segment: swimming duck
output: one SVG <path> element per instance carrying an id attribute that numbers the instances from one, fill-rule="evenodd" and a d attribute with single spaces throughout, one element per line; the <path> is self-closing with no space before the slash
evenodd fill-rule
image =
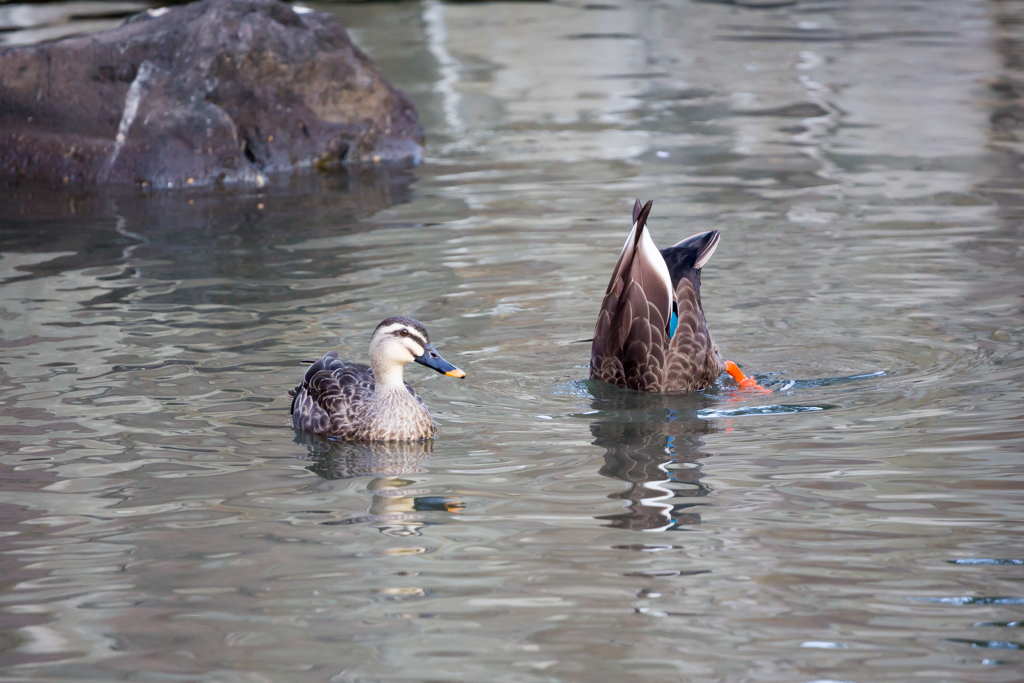
<path id="1" fill-rule="evenodd" d="M 419 440 L 434 437 L 437 427 L 426 405 L 411 386 L 403 381 L 403 367 L 412 360 L 448 376 L 463 378 L 465 373 L 442 358 L 430 343 L 427 331 L 421 323 L 411 317 L 395 316 L 384 320 L 375 329 L 370 346 L 370 366 L 338 359 L 336 351 L 328 352 L 308 368 L 300 385 L 288 393 L 292 398 L 291 415 L 294 428 L 346 440 L 377 441 Z"/>
<path id="2" fill-rule="evenodd" d="M 707 388 L 723 372 L 729 372 L 741 387 L 756 387 L 756 381 L 743 375 L 734 363 L 723 361 L 707 327 L 700 297 L 700 272 L 718 246 L 721 234 L 716 230 L 697 234 L 659 251 L 645 226 L 654 201 L 648 201 L 643 207 L 637 199 L 633 211 L 633 227 L 616 264 L 601 307 L 593 338 L 589 377 L 622 387 L 651 392 L 688 392 Z"/>

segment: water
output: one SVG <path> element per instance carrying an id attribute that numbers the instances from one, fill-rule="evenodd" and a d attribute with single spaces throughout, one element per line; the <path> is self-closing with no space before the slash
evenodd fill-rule
<path id="1" fill-rule="evenodd" d="M 607 681 L 1020 681 L 1022 674 L 1024 337 L 1019 82 L 1020 9 L 996 2 L 805 2 L 766 10 L 691 2 L 583 4 L 379 4 L 331 7 L 390 77 L 415 98 L 429 132 L 428 159 L 420 168 L 276 180 L 268 189 L 147 194 L 7 188 L 0 233 L 0 677 L 6 681 Z M 662 246 L 710 227 L 724 231 L 721 245 L 704 273 L 704 305 L 722 351 L 774 392 L 737 392 L 726 383 L 694 396 L 646 396 L 586 382 L 592 326 L 636 197 L 655 199 L 651 231 Z M 412 366 L 407 371 L 443 427 L 433 445 L 338 445 L 292 432 L 286 394 L 310 359 L 329 349 L 364 360 L 372 327 L 393 312 L 418 316 L 443 355 L 469 373 L 461 382 Z"/>

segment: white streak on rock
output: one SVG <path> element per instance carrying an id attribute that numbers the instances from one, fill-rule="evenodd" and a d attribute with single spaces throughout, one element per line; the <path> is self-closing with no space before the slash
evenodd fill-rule
<path id="1" fill-rule="evenodd" d="M 123 113 L 115 140 L 115 146 L 107 165 L 108 173 L 116 161 L 124 145 L 129 130 L 136 117 L 143 92 L 143 88 L 155 69 L 154 65 L 148 61 L 143 61 L 138 68 L 137 74 L 130 86 L 126 95 Z"/>

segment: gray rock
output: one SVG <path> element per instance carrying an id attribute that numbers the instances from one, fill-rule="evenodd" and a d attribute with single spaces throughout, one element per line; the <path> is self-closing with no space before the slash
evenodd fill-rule
<path id="1" fill-rule="evenodd" d="M 371 60 L 352 43 L 344 28 L 325 12 L 298 13 L 279 0 L 203 0 L 194 4 L 143 12 L 114 29 L 47 43 L 0 50 L 0 179 L 83 184 L 123 183 L 161 187 L 247 182 L 262 185 L 269 174 L 312 166 L 325 169 L 345 165 L 403 160 L 419 161 L 424 132 L 409 98 L 385 80 Z"/>

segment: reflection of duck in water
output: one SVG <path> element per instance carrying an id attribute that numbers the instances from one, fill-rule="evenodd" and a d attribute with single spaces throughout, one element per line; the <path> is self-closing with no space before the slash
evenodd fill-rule
<path id="1" fill-rule="evenodd" d="M 305 446 L 308 452 L 307 458 L 315 462 L 307 468 L 322 478 L 328 480 L 339 480 L 363 477 L 384 478 L 423 472 L 423 466 L 429 458 L 433 448 L 433 442 L 429 440 L 391 443 L 383 442 L 340 442 L 306 432 L 295 430 L 295 442 Z"/>
<path id="2" fill-rule="evenodd" d="M 700 272 L 719 244 L 720 234 L 716 231 L 697 234 L 659 252 L 645 226 L 653 201 L 642 207 L 637 199 L 633 213 L 633 227 L 616 264 L 604 298 L 593 338 L 589 377 L 622 387 L 651 392 L 687 392 L 707 388 L 724 372 L 728 371 L 742 387 L 756 387 L 756 381 L 745 377 L 735 364 L 723 361 L 707 327 L 700 299 Z"/>
<path id="3" fill-rule="evenodd" d="M 308 449 L 308 458 L 315 462 L 306 469 L 327 480 L 336 480 L 363 477 L 373 477 L 366 487 L 373 497 L 366 514 L 327 524 L 343 524 L 374 523 L 387 535 L 417 535 L 427 512 L 436 511 L 457 514 L 465 507 L 459 499 L 439 496 L 428 496 L 428 490 L 409 488 L 416 481 L 405 476 L 425 471 L 423 466 L 430 457 L 433 445 L 432 440 L 401 442 L 338 442 L 297 430 L 295 441 Z"/>
<path id="4" fill-rule="evenodd" d="M 603 414 L 590 425 L 595 445 L 605 447 L 605 464 L 600 470 L 601 475 L 627 482 L 628 488 L 609 497 L 629 501 L 625 512 L 597 517 L 609 521 L 611 527 L 647 531 L 666 531 L 701 522 L 700 516 L 692 511 L 710 491 L 701 481 L 702 474 L 696 462 L 707 455 L 698 450 L 702 444 L 698 436 L 716 431 L 710 422 L 697 417 L 698 402 L 703 403 L 703 397 L 664 396 L 620 391 L 595 383 L 591 386 L 596 396 L 592 406 Z"/>
<path id="5" fill-rule="evenodd" d="M 403 367 L 409 362 L 414 361 L 449 376 L 461 378 L 466 374 L 440 357 L 430 343 L 426 330 L 421 323 L 409 317 L 395 316 L 386 319 L 376 327 L 370 346 L 370 366 L 339 360 L 335 351 L 329 352 L 309 367 L 301 384 L 288 394 L 293 397 L 291 411 L 294 428 L 348 440 L 385 441 L 418 440 L 432 437 L 438 431 L 429 410 L 412 387 L 403 381 Z"/>

